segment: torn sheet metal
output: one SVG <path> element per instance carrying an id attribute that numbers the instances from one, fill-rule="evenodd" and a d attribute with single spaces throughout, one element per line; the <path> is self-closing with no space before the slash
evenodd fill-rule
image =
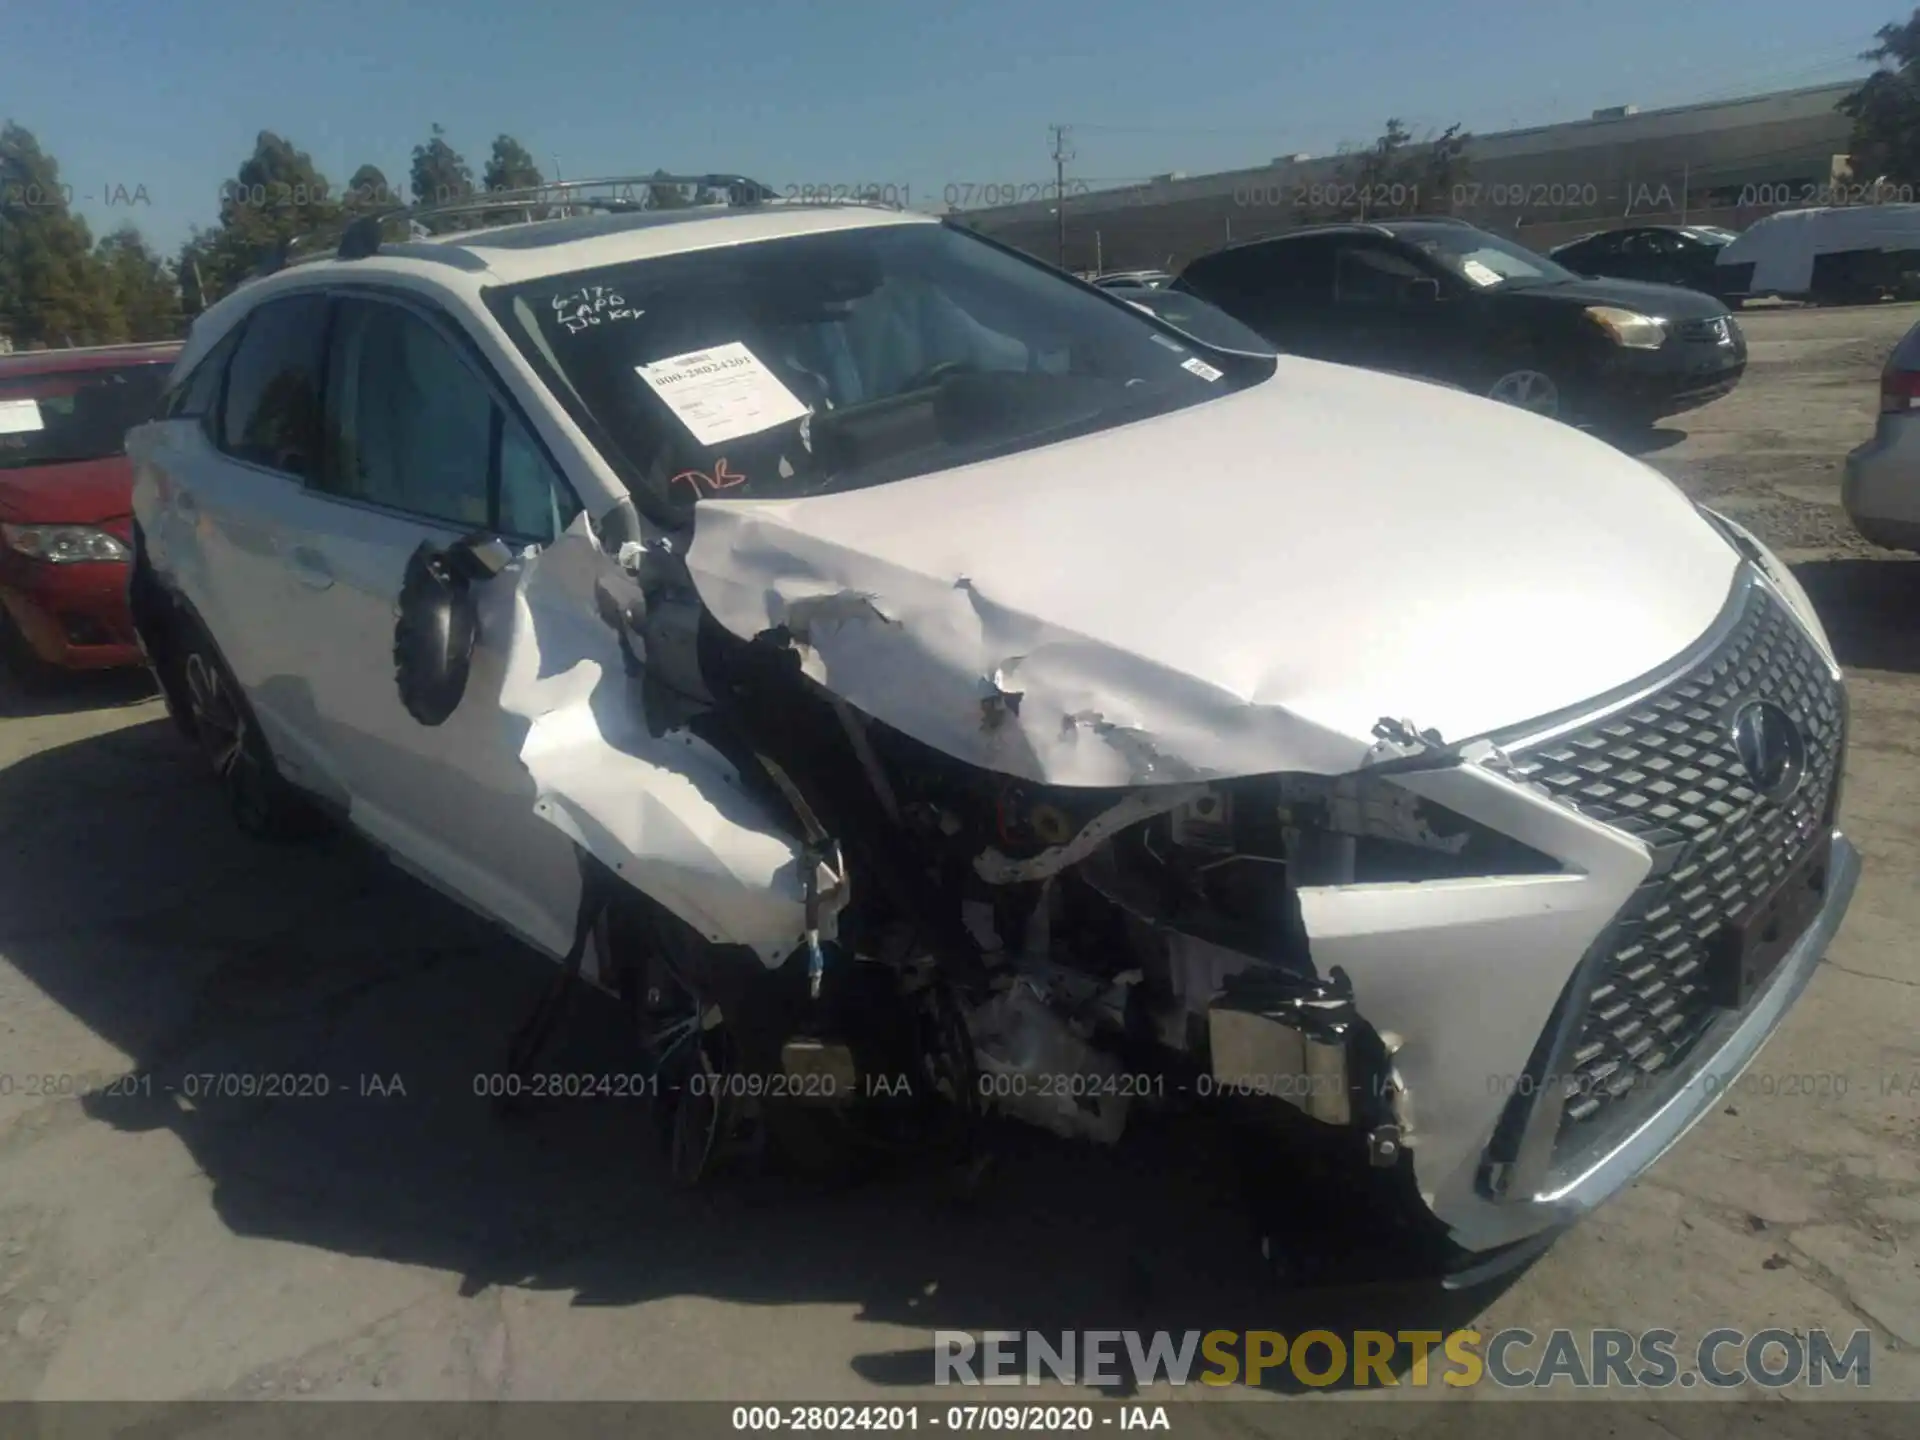
<path id="1" fill-rule="evenodd" d="M 990 848 L 975 858 L 974 871 L 986 883 L 1000 885 L 1032 882 L 1047 879 L 1080 862 L 1115 835 L 1141 821 L 1183 806 L 1209 793 L 1207 785 L 1182 785 L 1131 793 L 1087 823 L 1068 843 L 1050 846 L 1037 855 L 1022 859 L 1011 858 L 997 848 Z"/>
<path id="2" fill-rule="evenodd" d="M 854 707 L 963 762 L 1043 784 L 1125 787 L 1284 771 L 1341 774 L 1366 765 L 1382 715 L 1410 715 L 1451 742 L 1564 709 L 1643 675 L 1692 643 L 1719 614 L 1736 560 L 1672 484 L 1592 437 L 1473 397 L 1348 369 L 1283 358 L 1275 380 L 1186 410 L 993 460 L 843 493 L 784 500 L 705 500 L 697 507 L 688 567 L 701 599 L 725 628 L 743 639 L 786 627 L 810 676 Z"/>
<path id="3" fill-rule="evenodd" d="M 684 729 L 654 737 L 647 727 L 638 679 L 629 675 L 621 637 L 632 647 L 637 638 L 615 626 L 629 607 L 606 601 L 632 585 L 616 562 L 601 551 L 583 517 L 555 544 L 523 557 L 501 697 L 502 710 L 528 726 L 519 753 L 536 786 L 535 810 L 619 875 L 715 942 L 748 945 L 770 966 L 779 964 L 804 942 L 806 923 L 800 847 L 758 798 L 743 788 L 736 768 L 713 748 Z M 841 878 L 822 867 L 819 874 L 823 938 L 829 938 L 847 892 Z"/>

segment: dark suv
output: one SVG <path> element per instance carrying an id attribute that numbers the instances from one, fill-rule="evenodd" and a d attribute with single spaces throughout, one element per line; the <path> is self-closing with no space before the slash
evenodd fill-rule
<path id="1" fill-rule="evenodd" d="M 1442 380 L 1545 415 L 1580 422 L 1633 428 L 1707 403 L 1732 391 L 1745 371 L 1746 341 L 1723 302 L 1673 286 L 1582 278 L 1546 257 L 1465 223 L 1440 218 L 1312 227 L 1224 248 L 1189 263 L 1172 286 L 1210 301 L 1291 354 Z"/>

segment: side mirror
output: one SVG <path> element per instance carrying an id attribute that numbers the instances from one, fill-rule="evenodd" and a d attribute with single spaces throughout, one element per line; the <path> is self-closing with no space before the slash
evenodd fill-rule
<path id="1" fill-rule="evenodd" d="M 442 549 L 423 541 L 406 565 L 398 606 L 393 647 L 396 685 L 404 707 L 417 722 L 429 727 L 443 724 L 455 711 L 464 693 L 479 632 L 478 608 L 470 588 L 499 574 L 513 558 L 512 549 L 496 536 L 479 532 Z"/>
<path id="2" fill-rule="evenodd" d="M 1442 293 L 1439 281 L 1429 276 L 1408 280 L 1403 289 L 1403 299 L 1411 303 L 1420 304 L 1437 302 L 1441 299 Z"/>

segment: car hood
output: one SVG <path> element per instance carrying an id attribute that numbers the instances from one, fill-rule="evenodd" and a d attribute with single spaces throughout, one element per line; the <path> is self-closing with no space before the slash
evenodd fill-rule
<path id="1" fill-rule="evenodd" d="M 131 464 L 124 455 L 100 459 L 13 469 L 0 468 L 0 516 L 13 523 L 59 523 L 96 525 L 130 516 L 132 477 Z"/>
<path id="2" fill-rule="evenodd" d="M 1612 305 L 1670 318 L 1685 319 L 1704 319 L 1728 314 L 1727 307 L 1718 299 L 1684 287 L 1601 277 L 1583 277 L 1555 284 L 1526 286 L 1506 293 L 1534 300 L 1545 300 L 1584 305 Z"/>
<path id="3" fill-rule="evenodd" d="M 687 562 L 700 598 L 724 627 L 742 639 L 785 627 L 809 675 L 856 708 L 957 759 L 1042 783 L 1116 787 L 1284 770 L 1342 774 L 1384 756 L 1375 725 L 1400 718 L 1455 743 L 1573 706 L 1643 676 L 1699 638 L 1724 606 L 1739 559 L 1683 494 L 1650 467 L 1566 426 L 1449 389 L 1285 357 L 1269 381 L 1181 411 L 1000 459 L 847 493 L 791 500 L 702 501 Z"/>

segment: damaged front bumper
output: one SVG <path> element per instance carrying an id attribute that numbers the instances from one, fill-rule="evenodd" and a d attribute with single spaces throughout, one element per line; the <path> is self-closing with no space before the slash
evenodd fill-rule
<path id="1" fill-rule="evenodd" d="M 1394 1034 L 1393 1065 L 1418 1114 L 1406 1137 L 1419 1195 L 1462 1250 L 1485 1258 L 1457 1284 L 1517 1262 L 1653 1164 L 1738 1078 L 1797 997 L 1841 924 L 1859 875 L 1859 855 L 1836 827 L 1847 734 L 1845 684 L 1803 598 L 1762 571 L 1741 577 L 1716 625 L 1668 668 L 1630 691 L 1500 740 L 1496 763 L 1396 774 L 1394 784 L 1553 858 L 1560 873 L 1379 885 L 1301 885 L 1300 908 L 1317 969 L 1350 976 L 1357 1010 L 1377 1032 Z M 1761 746 L 1741 717 L 1765 709 L 1775 740 Z"/>
<path id="2" fill-rule="evenodd" d="M 807 615 L 789 679 L 734 718 L 852 746 L 858 761 L 827 769 L 842 801 L 864 771 L 884 819 L 860 853 L 911 852 L 965 925 L 995 991 L 967 1020 L 980 1073 L 1038 1124 L 1104 1141 L 1119 1134 L 1129 1092 L 1108 1040 L 1143 1041 L 1204 1068 L 1212 1093 L 1275 1095 L 1330 1132 L 1362 1133 L 1370 1162 L 1398 1169 L 1473 1266 L 1461 1283 L 1517 1261 L 1649 1166 L 1747 1065 L 1800 991 L 1841 921 L 1858 875 L 1858 855 L 1833 827 L 1844 752 L 1844 688 L 1802 596 L 1764 567 L 1740 569 L 1719 619 L 1661 672 L 1520 733 L 1459 745 L 1384 721 L 1377 746 L 1311 767 L 1218 775 L 1166 769 L 1100 729 L 1097 749 L 1030 696 L 1003 716 L 969 692 L 967 741 L 943 748 L 850 702 L 817 663 L 848 624 L 862 632 L 854 690 L 887 683 L 882 651 L 907 642 L 895 620 Z M 715 747 L 648 706 L 642 679 L 668 668 L 675 651 L 662 619 L 582 531 L 523 563 L 502 704 L 538 793 L 538 814 L 713 945 L 747 948 L 770 973 L 805 945 L 817 956 L 850 915 L 849 947 L 888 932 L 887 887 L 820 856 Z M 1731 724 L 1741 709 L 1762 702 L 1797 727 L 1801 784 L 1763 796 L 1745 779 Z M 1763 965 L 1723 942 L 1794 883 L 1806 887 Z M 1085 890 L 1113 912 L 1085 947 L 1050 931 L 1053 896 Z M 1184 885 L 1227 864 L 1249 866 L 1252 884 L 1194 887 L 1211 911 L 1194 917 Z M 1050 1106 L 1019 1078 L 1085 1072 L 1096 1078 Z M 812 685 L 831 698 L 838 719 L 805 730 Z M 802 750 L 786 765 L 801 788 L 828 783 L 797 762 L 826 752 Z M 1403 865 L 1412 850 L 1447 859 Z"/>
<path id="3" fill-rule="evenodd" d="M 1767 1042 L 1807 984 L 1840 927 L 1860 876 L 1858 851 L 1838 830 L 1834 832 L 1825 899 L 1808 926 L 1746 1009 L 1723 1014 L 1695 1045 L 1695 1064 L 1669 1081 L 1640 1119 L 1602 1151 L 1578 1157 L 1578 1163 L 1549 1174 L 1541 1186 L 1493 1199 L 1474 1191 L 1448 1196 L 1434 1207 L 1464 1250 L 1495 1253 L 1451 1277 L 1456 1288 L 1486 1280 L 1538 1252 L 1522 1243 L 1532 1237 L 1544 1239 L 1588 1213 L 1647 1170 L 1727 1093 Z"/>

